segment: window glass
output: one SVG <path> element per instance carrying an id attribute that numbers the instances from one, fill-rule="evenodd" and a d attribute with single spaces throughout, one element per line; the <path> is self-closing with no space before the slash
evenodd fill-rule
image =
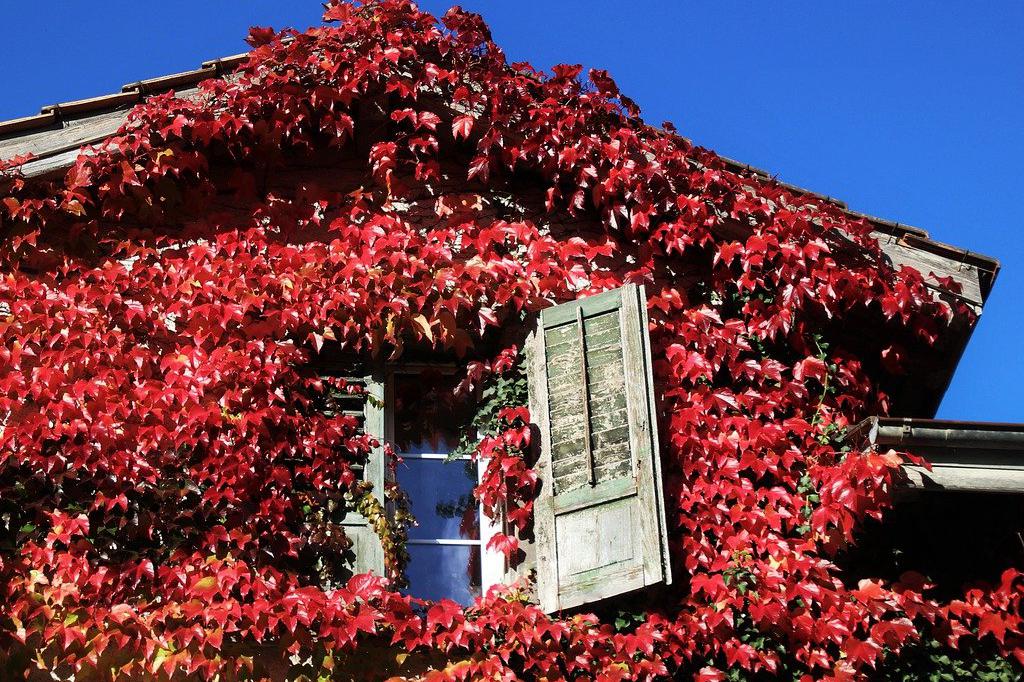
<path id="1" fill-rule="evenodd" d="M 433 600 L 447 598 L 467 605 L 481 594 L 482 550 L 479 504 L 471 495 L 478 478 L 477 463 L 465 458 L 447 459 L 458 443 L 460 434 L 471 419 L 470 401 L 453 393 L 459 377 L 434 370 L 415 373 L 395 373 L 390 398 L 394 445 L 401 459 L 396 471 L 397 483 L 407 495 L 418 525 L 410 529 L 407 547 L 410 558 L 406 573 L 409 585 L 406 592 L 421 599 Z"/>
<path id="2" fill-rule="evenodd" d="M 479 506 L 471 494 L 477 481 L 476 463 L 469 460 L 426 459 L 407 457 L 398 465 L 397 474 L 398 484 L 408 496 L 412 512 L 419 524 L 409 530 L 411 539 L 456 539 L 479 540 Z"/>
<path id="3" fill-rule="evenodd" d="M 407 548 L 409 555 L 407 574 L 409 581 L 408 593 L 423 599 L 435 600 L 446 598 L 467 605 L 481 594 L 480 544 L 466 545 L 409 544 Z"/>

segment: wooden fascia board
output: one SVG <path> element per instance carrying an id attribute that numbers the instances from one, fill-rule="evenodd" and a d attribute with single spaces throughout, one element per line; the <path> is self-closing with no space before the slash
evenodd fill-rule
<path id="1" fill-rule="evenodd" d="M 856 447 L 903 451 L 923 457 L 929 462 L 928 466 L 902 464 L 903 475 L 902 488 L 959 492 L 1024 493 L 1024 424 L 1014 424 L 872 417 L 852 428 L 846 438 Z"/>

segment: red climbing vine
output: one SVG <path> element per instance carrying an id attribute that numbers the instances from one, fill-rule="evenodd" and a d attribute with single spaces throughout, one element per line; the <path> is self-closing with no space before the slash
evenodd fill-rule
<path id="1" fill-rule="evenodd" d="M 641 679 L 677 675 L 716 680 L 774 675 L 855 680 L 914 651 L 987 651 L 1022 662 L 1021 574 L 1009 568 L 1000 584 L 942 604 L 913 573 L 894 585 L 866 576 L 853 588 L 832 560 L 866 518 L 883 513 L 901 457 L 894 453 L 848 453 L 840 436 L 856 420 L 888 409 L 885 383 L 909 353 L 938 343 L 969 310 L 936 300 L 918 272 L 887 266 L 867 224 L 823 200 L 734 169 L 672 131 L 649 126 L 607 73 L 560 64 L 549 75 L 507 60 L 478 16 L 454 8 L 439 21 L 403 0 L 382 0 L 362 5 L 331 3 L 322 26 L 303 32 L 253 29 L 250 56 L 231 77 L 203 82 L 197 94 L 155 96 L 134 109 L 117 135 L 82 153 L 59 181 L 22 179 L 10 163 L 0 205 L 0 666 L 93 680 L 196 675 L 208 679 L 347 675 L 343 656 L 380 642 L 429 661 L 428 679 Z M 528 317 L 545 306 L 625 283 L 647 284 L 673 552 L 681 585 L 623 628 L 589 615 L 550 619 L 513 592 L 496 591 L 469 608 L 402 597 L 385 578 L 344 575 L 335 558 L 347 543 L 330 511 L 355 504 L 373 519 L 397 572 L 401 532 L 354 472 L 374 445 L 351 417 L 317 408 L 342 382 L 318 376 L 316 359 L 340 351 L 368 359 L 431 349 L 465 358 L 468 385 L 511 373 Z M 494 544 L 512 556 L 529 519 L 536 479 L 528 464 L 528 414 L 510 402 L 478 449 L 491 461 L 478 493 L 485 507 L 509 509 L 511 530 Z M 841 330 L 865 323 L 902 345 L 877 349 Z"/>

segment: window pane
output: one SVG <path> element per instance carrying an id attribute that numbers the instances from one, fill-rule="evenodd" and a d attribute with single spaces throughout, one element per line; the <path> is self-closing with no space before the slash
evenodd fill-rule
<path id="1" fill-rule="evenodd" d="M 428 370 L 417 374 L 396 374 L 394 378 L 395 386 L 395 440 L 399 451 L 405 453 L 448 453 L 458 444 L 460 432 L 465 425 L 469 424 L 468 401 L 454 396 L 457 377 L 443 374 L 435 370 Z"/>
<path id="2" fill-rule="evenodd" d="M 405 592 L 422 599 L 437 600 L 443 598 L 451 599 L 465 605 L 470 603 L 481 594 L 480 583 L 480 547 L 476 545 L 424 545 L 408 544 L 407 548 L 409 555 L 407 574 L 409 586 Z"/>
<path id="3" fill-rule="evenodd" d="M 416 539 L 479 539 L 479 506 L 471 495 L 477 481 L 476 462 L 465 460 L 448 461 L 433 459 L 417 459 L 409 458 L 400 463 L 397 470 L 397 482 L 409 497 L 411 510 L 419 525 L 409 530 L 409 537 Z"/>

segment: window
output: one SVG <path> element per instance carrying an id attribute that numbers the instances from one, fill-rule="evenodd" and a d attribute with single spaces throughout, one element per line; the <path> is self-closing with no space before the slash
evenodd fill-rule
<path id="1" fill-rule="evenodd" d="M 453 457 L 461 430 L 471 420 L 465 402 L 453 399 L 455 378 L 453 374 L 429 367 L 396 369 L 391 374 L 386 392 L 389 435 L 401 459 L 396 472 L 397 483 L 406 494 L 418 525 L 410 529 L 407 547 L 409 558 L 406 574 L 409 582 L 407 593 L 423 599 L 447 598 L 468 605 L 489 585 L 500 580 L 501 562 L 484 548 L 493 528 L 483 516 L 472 492 L 479 479 L 478 463 L 465 456 Z"/>
<path id="2" fill-rule="evenodd" d="M 666 531 L 644 288 L 628 286 L 544 310 L 526 346 L 530 412 L 539 433 L 537 471 L 542 484 L 534 508 L 534 538 L 522 540 L 526 562 L 511 570 L 500 553 L 485 548 L 500 526 L 484 517 L 472 494 L 484 464 L 454 454 L 463 428 L 471 422 L 470 404 L 453 396 L 458 373 L 435 365 L 403 365 L 390 368 L 385 377 L 365 377 L 366 388 L 379 399 L 363 402 L 365 430 L 392 443 L 401 459 L 395 474 L 398 486 L 405 492 L 418 525 L 408 533 L 407 593 L 425 599 L 448 598 L 467 605 L 492 585 L 536 571 L 537 600 L 547 612 L 571 608 L 671 580 Z M 353 513 L 345 528 L 353 542 L 353 572 L 383 572 L 383 553 L 376 535 L 363 518 Z M 383 489 L 383 452 L 378 448 L 364 474 L 377 491 Z"/>

